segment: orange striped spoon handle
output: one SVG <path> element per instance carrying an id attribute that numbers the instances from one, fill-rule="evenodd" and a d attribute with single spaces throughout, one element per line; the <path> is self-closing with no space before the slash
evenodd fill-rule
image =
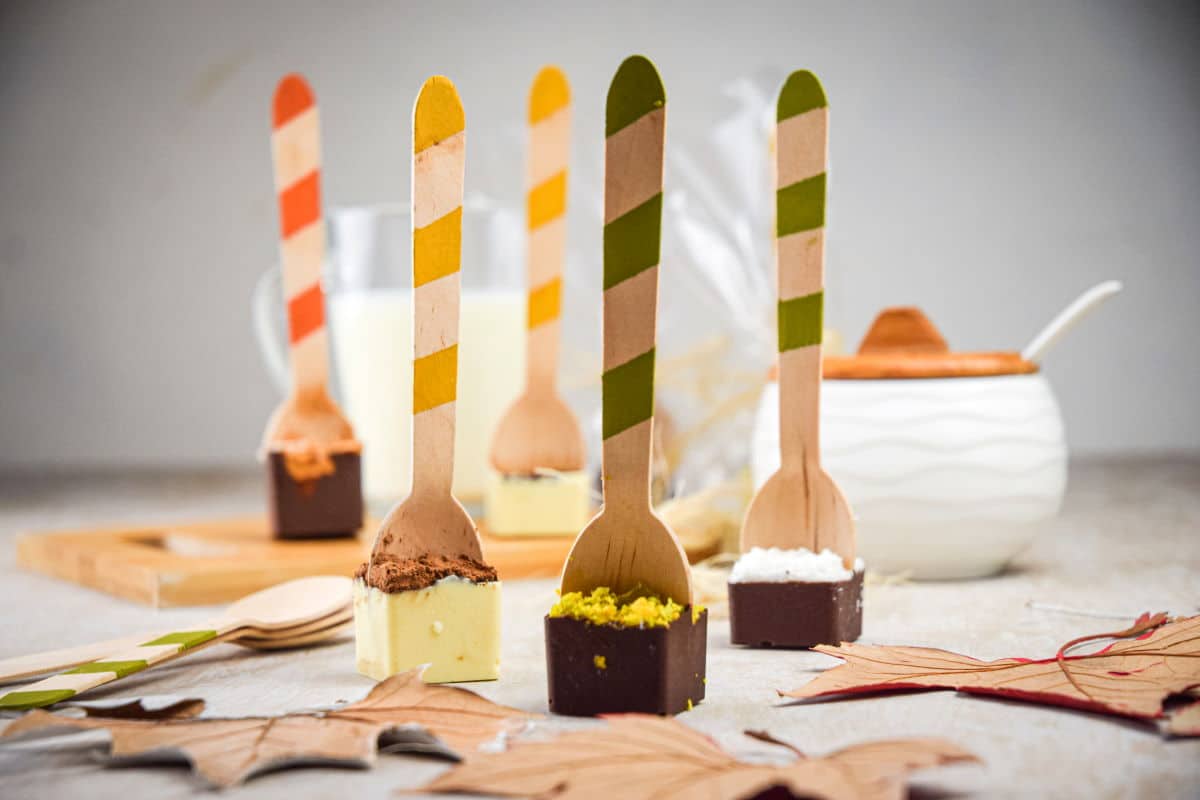
<path id="1" fill-rule="evenodd" d="M 328 339 L 326 330 L 324 298 L 320 280 L 326 245 L 325 223 L 322 215 L 320 189 L 321 167 L 318 109 L 313 91 L 305 79 L 297 74 L 289 74 L 279 82 L 273 101 L 272 149 L 276 190 L 279 208 L 284 293 L 287 310 L 293 397 L 325 392 L 328 378 Z"/>

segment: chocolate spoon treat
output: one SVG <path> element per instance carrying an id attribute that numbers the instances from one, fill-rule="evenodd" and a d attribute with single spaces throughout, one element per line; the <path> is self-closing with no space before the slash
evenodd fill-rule
<path id="1" fill-rule="evenodd" d="M 591 513 L 590 480 L 585 468 L 585 449 L 579 423 L 557 388 L 562 275 L 566 236 L 566 208 L 571 110 L 570 88 L 565 75 L 555 66 L 541 68 L 531 87 L 528 104 L 527 206 L 527 269 L 528 279 L 525 389 L 501 419 L 492 441 L 490 460 L 495 471 L 489 478 L 485 495 L 484 513 L 489 532 L 496 535 L 574 535 L 587 521 Z"/>
<path id="2" fill-rule="evenodd" d="M 351 426 L 328 392 L 328 348 L 321 271 L 326 249 L 325 226 L 321 209 L 320 184 L 321 167 L 319 122 L 315 97 L 304 78 L 293 73 L 281 80 L 274 94 L 272 148 L 275 183 L 279 206 L 283 283 L 288 319 L 292 384 L 290 394 L 269 419 L 261 446 L 267 462 L 271 529 L 279 539 L 353 535 L 362 527 L 361 446 Z"/>
<path id="3" fill-rule="evenodd" d="M 862 568 L 856 561 L 854 520 L 840 489 L 821 467 L 818 435 L 823 323 L 824 233 L 828 129 L 828 107 L 823 87 L 812 72 L 796 71 L 785 82 L 777 102 L 776 155 L 776 229 L 781 467 L 754 496 L 740 532 L 742 554 L 730 575 L 729 598 L 732 643 L 754 646 L 803 647 L 852 641 L 860 635 Z"/>
<path id="4" fill-rule="evenodd" d="M 369 561 L 358 569 L 353 587 L 358 671 L 377 680 L 425 664 L 424 681 L 441 682 L 497 679 L 500 671 L 500 585 L 494 569 L 484 563 L 476 526 L 452 493 L 458 358 L 462 203 L 465 150 L 465 118 L 457 91 L 449 79 L 437 75 L 424 82 L 413 113 L 413 171 L 412 175 L 414 346 L 412 454 L 412 493 L 391 510 L 381 525 Z"/>
<path id="5" fill-rule="evenodd" d="M 602 416 L 603 452 L 603 507 L 578 536 L 563 570 L 560 600 L 545 619 L 549 709 L 560 714 L 583 715 L 624 712 L 675 713 L 689 709 L 704 697 L 707 613 L 694 605 L 690 569 L 677 537 L 651 509 L 651 454 L 654 418 L 654 374 L 658 272 L 661 224 L 665 93 L 656 69 L 645 57 L 632 56 L 619 67 L 608 92 L 606 115 Z"/>

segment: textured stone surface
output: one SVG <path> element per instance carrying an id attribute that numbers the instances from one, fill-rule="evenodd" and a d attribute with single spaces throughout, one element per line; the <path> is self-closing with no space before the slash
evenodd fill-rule
<path id="1" fill-rule="evenodd" d="M 1080 633 L 1118 628 L 1125 621 L 1102 614 L 1133 616 L 1144 609 L 1200 614 L 1200 460 L 1075 463 L 1063 516 L 1005 575 L 979 581 L 867 586 L 861 642 L 939 646 L 985 658 L 1052 655 L 1060 643 Z M 1093 715 L 938 692 L 799 707 L 781 705 L 773 689 L 795 687 L 835 660 L 805 651 L 732 648 L 726 619 L 709 619 L 707 699 L 679 719 L 713 736 L 737 754 L 781 757 L 782 751 L 741 736 L 742 729 L 765 729 L 813 754 L 863 740 L 902 736 L 946 736 L 985 758 L 984 766 L 960 766 L 919 775 L 915 784 L 934 793 L 978 797 L 1184 797 L 1200 786 L 1200 740 L 1166 742 L 1144 727 Z M 212 616 L 212 608 L 152 610 L 15 569 L 12 539 L 19 531 L 121 522 L 143 523 L 248 513 L 264 508 L 260 472 L 240 474 L 0 478 L 0 658 L 80 643 L 70 631 L 85 621 L 95 639 L 187 625 Z M 117 683 L 96 697 L 176 693 L 207 698 L 211 714 L 271 713 L 317 706 L 362 695 L 372 683 L 355 672 L 353 641 L 292 653 L 256 653 L 227 645 Z M 181 769 L 109 770 L 82 744 L 103 738 L 89 733 L 61 739 L 51 750 L 29 744 L 0 749 L 0 777 L 6 798 L 186 796 L 200 789 Z M 535 711 L 547 708 L 542 619 L 554 600 L 553 581 L 505 582 L 502 679 L 471 687 L 500 702 Z M 392 789 L 418 783 L 445 769 L 444 762 L 387 755 L 373 772 L 314 769 L 267 775 L 234 792 L 239 799 L 320 796 L 389 797 Z M 555 720 L 550 724 L 576 728 L 588 721 Z"/>

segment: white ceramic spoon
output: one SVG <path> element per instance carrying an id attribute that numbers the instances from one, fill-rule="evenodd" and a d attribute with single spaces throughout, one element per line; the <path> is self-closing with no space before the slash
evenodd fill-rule
<path id="1" fill-rule="evenodd" d="M 1087 290 L 1046 325 L 1022 351 L 1021 356 L 1027 361 L 1040 364 L 1046 353 L 1063 335 L 1107 300 L 1121 291 L 1123 287 L 1122 282 L 1111 280 L 1099 284 Z"/>

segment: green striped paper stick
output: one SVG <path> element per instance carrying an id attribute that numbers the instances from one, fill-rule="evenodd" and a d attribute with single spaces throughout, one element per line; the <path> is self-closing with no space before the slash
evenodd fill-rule
<path id="1" fill-rule="evenodd" d="M 665 122 L 665 92 L 655 66 L 643 56 L 633 56 L 623 61 L 611 83 L 606 105 L 606 164 L 605 221 L 603 242 L 605 329 L 603 391 L 603 436 L 606 441 L 652 419 L 657 287 L 661 232 L 663 137 Z"/>
<path id="2" fill-rule="evenodd" d="M 654 65 L 642 56 L 631 56 L 620 65 L 609 89 L 606 111 L 604 253 L 602 420 L 603 438 L 603 510 L 581 531 L 564 566 L 560 590 L 589 592 L 603 586 L 617 593 L 636 591 L 689 605 L 693 596 L 691 576 L 685 553 L 677 538 L 651 508 L 651 467 L 653 431 L 655 341 L 662 198 L 665 91 Z"/>
<path id="3" fill-rule="evenodd" d="M 823 265 L 826 183 L 825 145 L 827 137 L 827 99 L 819 80 L 808 70 L 791 73 L 780 92 L 777 105 L 776 224 L 778 279 L 778 348 L 780 353 L 821 344 L 823 325 Z"/>
<path id="4" fill-rule="evenodd" d="M 213 642 L 220 635 L 218 630 L 197 630 L 171 633 L 140 644 L 133 648 L 78 667 L 0 695 L 0 710 L 24 710 L 48 706 L 71 698 L 82 692 L 141 671 L 150 666 L 177 656 L 194 648 Z"/>

